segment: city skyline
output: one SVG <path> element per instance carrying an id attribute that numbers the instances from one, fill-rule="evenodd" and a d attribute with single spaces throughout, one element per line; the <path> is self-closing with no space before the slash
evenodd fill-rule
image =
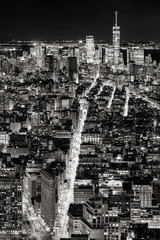
<path id="1" fill-rule="evenodd" d="M 0 48 L 0 240 L 140 240 L 144 239 L 155 240 L 160 240 L 160 61 L 160 35 L 158 28 L 160 4 L 156 4 L 147 0 L 143 3 L 136 0 L 101 0 L 94 3 L 90 0 L 72 1 L 46 1 L 41 3 L 36 0 L 25 3 L 16 0 L 1 3 L 0 19 L 1 23 Z"/>
<path id="2" fill-rule="evenodd" d="M 72 0 L 68 2 L 59 2 L 61 1 L 53 2 L 45 1 L 45 4 L 37 1 L 33 3 L 27 1 L 27 5 L 18 1 L 14 1 L 14 3 L 1 3 L 1 9 L 2 13 L 0 17 L 1 23 L 1 33 L 0 40 L 8 40 L 12 39 L 21 40 L 43 40 L 74 39 L 72 40 L 84 39 L 86 35 L 93 35 L 96 40 L 101 39 L 108 42 L 112 42 L 112 33 L 111 28 L 114 23 L 114 12 L 118 10 L 118 23 L 121 27 L 121 41 L 142 40 L 160 40 L 160 34 L 157 30 L 157 24 L 160 20 L 159 12 L 160 4 L 155 4 L 154 1 L 145 1 L 145 3 L 141 3 L 137 1 L 129 1 L 125 0 L 121 1 L 118 0 L 113 2 L 111 1 L 108 2 L 101 0 L 96 4 L 90 1 L 73 2 Z"/>

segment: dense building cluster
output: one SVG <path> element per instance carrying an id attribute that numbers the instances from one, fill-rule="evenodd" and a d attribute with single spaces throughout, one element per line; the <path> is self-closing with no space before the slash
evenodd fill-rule
<path id="1" fill-rule="evenodd" d="M 9 239 L 13 237 L 20 239 L 91 240 L 135 240 L 148 239 L 156 240 L 160 239 L 160 170 L 159 166 L 160 158 L 160 54 L 159 44 L 153 43 L 124 43 L 120 46 L 120 28 L 117 24 L 117 12 L 113 29 L 113 44 L 95 42 L 93 36 L 87 36 L 86 41 L 72 42 L 56 42 L 52 43 L 40 42 L 13 42 L 0 44 L 0 236 L 5 236 Z"/>

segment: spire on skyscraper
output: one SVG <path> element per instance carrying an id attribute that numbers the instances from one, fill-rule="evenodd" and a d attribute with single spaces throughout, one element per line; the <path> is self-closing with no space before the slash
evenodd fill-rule
<path id="1" fill-rule="evenodd" d="M 115 11 L 115 23 L 113 27 L 113 40 L 114 56 L 114 62 L 117 63 L 118 63 L 118 61 L 120 53 L 120 25 L 119 27 L 117 22 L 118 16 L 117 11 Z"/>
<path id="2" fill-rule="evenodd" d="M 117 26 L 117 11 L 115 11 L 115 26 Z"/>

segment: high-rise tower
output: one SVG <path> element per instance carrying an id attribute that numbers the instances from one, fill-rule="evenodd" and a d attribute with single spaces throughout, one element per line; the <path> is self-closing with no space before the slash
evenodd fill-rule
<path id="1" fill-rule="evenodd" d="M 5 166 L 5 168 L 1 168 L 0 173 L 0 235 L 3 234 L 16 234 L 21 233 L 22 229 L 22 183 L 21 179 L 17 176 L 16 177 L 16 172 L 14 168 L 12 166 L 12 169 Z"/>
<path id="2" fill-rule="evenodd" d="M 93 36 L 87 36 L 86 38 L 86 42 L 87 56 L 87 63 L 93 63 L 94 59 L 95 51 L 94 40 Z"/>
<path id="3" fill-rule="evenodd" d="M 120 26 L 117 25 L 117 10 L 115 13 L 115 25 L 113 27 L 113 40 L 114 56 L 114 62 L 117 63 L 118 63 L 118 59 L 120 54 Z"/>

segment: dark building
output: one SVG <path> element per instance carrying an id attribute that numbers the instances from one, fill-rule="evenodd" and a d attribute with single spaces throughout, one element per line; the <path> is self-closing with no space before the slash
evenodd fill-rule
<path id="1" fill-rule="evenodd" d="M 149 55 L 151 56 L 152 60 L 152 61 L 156 61 L 157 64 L 160 63 L 160 50 L 158 49 L 145 49 L 144 51 L 144 55 L 145 57 Z"/>
<path id="2" fill-rule="evenodd" d="M 102 63 L 105 63 L 105 47 L 102 47 Z"/>
<path id="3" fill-rule="evenodd" d="M 74 72 L 75 74 L 77 71 L 77 58 L 75 57 L 69 57 L 69 75 L 72 76 Z"/>
<path id="4" fill-rule="evenodd" d="M 73 234 L 72 233 L 71 238 L 60 238 L 60 240 L 88 240 L 89 239 L 89 235 L 87 234 Z M 92 240 L 92 239 L 91 238 L 91 240 Z"/>
<path id="5" fill-rule="evenodd" d="M 69 234 L 72 235 L 72 233 L 79 234 L 81 233 L 81 219 L 83 216 L 83 205 L 81 204 L 70 204 L 68 212 L 69 218 Z"/>
<path id="6" fill-rule="evenodd" d="M 10 74 L 13 66 L 12 65 L 7 59 L 3 59 L 2 64 L 1 71 L 6 74 Z"/>
<path id="7" fill-rule="evenodd" d="M 0 113 L 2 113 L 5 109 L 6 111 L 7 101 L 7 97 L 8 97 L 5 91 L 4 90 L 0 90 Z"/>
<path id="8" fill-rule="evenodd" d="M 89 237 L 88 234 L 72 234 L 71 236 L 71 240 L 88 240 Z"/>
<path id="9" fill-rule="evenodd" d="M 54 56 L 52 55 L 47 55 L 45 58 L 45 68 L 50 71 L 54 71 Z"/>
<path id="10" fill-rule="evenodd" d="M 125 49 L 121 49 L 120 51 L 123 55 L 124 66 L 125 64 L 127 67 L 127 50 Z"/>

